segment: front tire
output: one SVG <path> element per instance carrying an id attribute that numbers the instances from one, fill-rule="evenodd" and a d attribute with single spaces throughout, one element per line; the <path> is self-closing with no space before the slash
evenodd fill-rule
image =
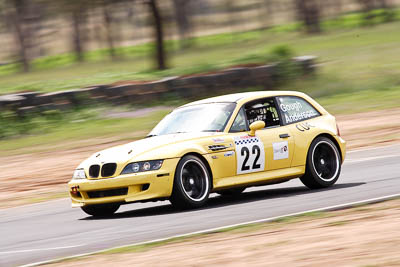
<path id="1" fill-rule="evenodd" d="M 341 157 L 337 147 L 329 138 L 323 137 L 316 137 L 311 144 L 308 152 L 306 166 L 306 173 L 300 178 L 302 182 L 306 186 L 311 189 L 317 189 L 329 187 L 333 185 L 338 180 L 341 170 Z"/>
<path id="2" fill-rule="evenodd" d="M 182 158 L 178 164 L 175 174 L 173 190 L 170 200 L 173 206 L 182 209 L 198 208 L 204 205 L 208 199 L 211 186 L 211 177 L 206 165 L 202 160 L 195 156 L 191 155 L 187 155 Z"/>
<path id="3" fill-rule="evenodd" d="M 120 205 L 121 204 L 115 203 L 108 203 L 110 204 L 106 204 L 90 205 L 81 207 L 82 210 L 89 215 L 91 215 L 95 217 L 107 216 L 111 216 L 112 215 L 119 209 Z"/>

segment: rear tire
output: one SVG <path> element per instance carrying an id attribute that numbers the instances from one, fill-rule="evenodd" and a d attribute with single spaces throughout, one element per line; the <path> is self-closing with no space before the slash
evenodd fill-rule
<path id="1" fill-rule="evenodd" d="M 95 217 L 106 216 L 110 216 L 112 215 L 119 209 L 120 205 L 121 204 L 112 203 L 108 203 L 110 204 L 106 204 L 90 205 L 81 207 L 82 210 L 89 215 L 91 215 Z"/>
<path id="2" fill-rule="evenodd" d="M 317 189 L 329 187 L 333 185 L 338 180 L 341 170 L 341 157 L 338 149 L 334 143 L 328 138 L 324 137 L 316 137 L 311 144 L 308 152 L 306 166 L 306 171 L 304 175 L 300 178 L 304 185 L 311 189 Z"/>
<path id="3" fill-rule="evenodd" d="M 202 207 L 208 199 L 211 187 L 211 177 L 207 168 L 207 167 L 203 161 L 197 157 L 192 155 L 187 155 L 182 158 L 178 164 L 176 169 L 172 194 L 170 198 L 170 201 L 174 207 L 181 209 L 187 209 Z"/>

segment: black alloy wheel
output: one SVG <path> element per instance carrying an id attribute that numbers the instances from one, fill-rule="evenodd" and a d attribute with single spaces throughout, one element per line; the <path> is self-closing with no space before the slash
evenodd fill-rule
<path id="1" fill-rule="evenodd" d="M 175 206 L 183 209 L 201 207 L 207 200 L 210 192 L 211 184 L 211 178 L 208 170 L 204 162 L 196 156 L 188 155 L 181 159 L 181 160 L 178 164 L 175 175 L 173 191 L 170 199 L 171 203 Z"/>
<path id="2" fill-rule="evenodd" d="M 328 138 L 324 137 L 317 137 L 311 144 L 308 152 L 306 166 L 306 172 L 301 178 L 302 183 L 310 188 L 314 189 L 327 187 L 331 186 L 338 180 L 341 170 L 341 157 L 338 149 L 334 143 Z"/>

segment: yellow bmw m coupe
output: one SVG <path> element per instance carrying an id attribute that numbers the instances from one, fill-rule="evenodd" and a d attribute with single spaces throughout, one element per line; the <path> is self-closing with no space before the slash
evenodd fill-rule
<path id="1" fill-rule="evenodd" d="M 117 211 L 121 204 L 169 199 L 174 206 L 184 209 L 200 207 L 205 204 L 211 192 L 216 192 L 223 196 L 241 194 L 247 187 L 280 183 L 299 177 L 305 186 L 312 189 L 330 187 L 338 180 L 345 155 L 345 142 L 341 137 L 334 117 L 315 101 L 303 93 L 288 91 L 260 91 L 219 96 L 191 103 L 175 109 L 162 120 L 155 127 L 144 139 L 108 149 L 95 153 L 79 165 L 68 185 L 73 207 L 81 207 L 88 215 L 99 216 L 110 215 Z"/>

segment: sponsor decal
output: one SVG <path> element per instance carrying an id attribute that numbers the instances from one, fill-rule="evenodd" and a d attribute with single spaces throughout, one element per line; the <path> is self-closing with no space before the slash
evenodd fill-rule
<path id="1" fill-rule="evenodd" d="M 212 139 L 214 143 L 223 143 L 225 140 L 221 138 L 214 138 Z"/>
<path id="2" fill-rule="evenodd" d="M 262 141 L 258 137 L 254 137 L 246 135 L 247 136 L 239 136 L 234 138 L 235 149 L 236 153 L 237 165 L 237 174 L 242 174 L 255 172 L 264 171 L 265 167 L 265 160 L 264 145 Z"/>
<path id="3" fill-rule="evenodd" d="M 226 157 L 233 156 L 234 155 L 234 151 L 230 151 L 228 152 L 227 152 L 223 155 Z"/>
<path id="4" fill-rule="evenodd" d="M 280 108 L 284 113 L 284 115 L 286 123 L 291 123 L 314 117 L 319 114 L 314 110 L 312 109 L 307 110 L 307 106 L 304 110 L 302 105 L 300 101 L 296 101 L 296 102 L 288 104 L 280 104 Z"/>
<path id="5" fill-rule="evenodd" d="M 273 159 L 276 160 L 287 159 L 289 156 L 289 151 L 288 142 L 286 141 L 282 142 L 273 143 Z"/>
<path id="6" fill-rule="evenodd" d="M 302 108 L 302 106 L 300 102 L 296 101 L 295 103 L 287 104 L 280 104 L 280 108 L 283 112 L 287 112 L 295 110 L 295 111 L 299 112 Z"/>
<path id="7" fill-rule="evenodd" d="M 306 119 L 313 117 L 317 115 L 319 115 L 313 110 L 309 110 L 307 111 L 302 112 L 298 112 L 291 114 L 284 114 L 285 116 L 286 123 L 290 123 Z"/>

